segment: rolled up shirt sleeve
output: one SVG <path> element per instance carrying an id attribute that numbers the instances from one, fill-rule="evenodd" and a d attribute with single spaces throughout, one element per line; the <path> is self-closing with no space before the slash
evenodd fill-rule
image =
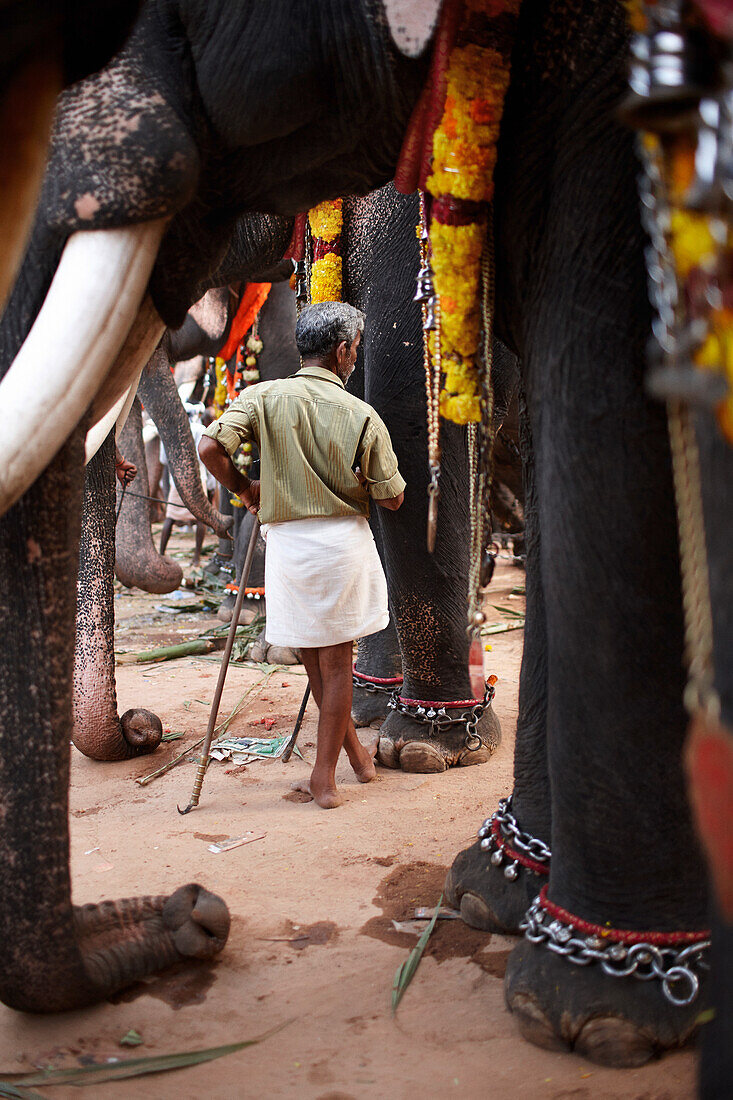
<path id="1" fill-rule="evenodd" d="M 250 441 L 254 438 L 252 424 L 246 408 L 238 397 L 221 416 L 204 430 L 203 435 L 210 437 L 220 443 L 231 457 L 241 444 Z"/>
<path id="2" fill-rule="evenodd" d="M 376 414 L 371 419 L 363 438 L 359 462 L 360 468 L 368 483 L 368 490 L 371 497 L 376 500 L 383 500 L 398 496 L 406 488 L 406 483 L 398 469 L 398 464 L 386 426 Z"/>

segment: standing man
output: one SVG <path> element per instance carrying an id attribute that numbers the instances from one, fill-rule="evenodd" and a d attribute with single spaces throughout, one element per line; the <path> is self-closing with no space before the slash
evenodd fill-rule
<path id="1" fill-rule="evenodd" d="M 364 314 L 344 302 L 325 302 L 304 308 L 296 324 L 296 342 L 303 365 L 294 376 L 248 387 L 204 434 L 198 449 L 202 461 L 221 483 L 240 496 L 251 512 L 259 514 L 267 544 L 265 579 L 267 607 L 266 638 L 270 644 L 300 648 L 319 713 L 316 762 L 306 789 L 322 808 L 334 808 L 343 802 L 336 788 L 335 768 L 343 746 L 360 782 L 369 782 L 376 774 L 372 754 L 359 742 L 351 717 L 353 640 L 383 630 L 389 621 L 386 581 L 367 520 L 370 497 L 380 506 L 396 511 L 402 503 L 405 488 L 385 425 L 372 407 L 346 391 L 344 385 L 353 370 L 364 324 Z M 230 458 L 243 442 L 254 441 L 260 451 L 261 481 L 253 481 L 237 470 Z"/>

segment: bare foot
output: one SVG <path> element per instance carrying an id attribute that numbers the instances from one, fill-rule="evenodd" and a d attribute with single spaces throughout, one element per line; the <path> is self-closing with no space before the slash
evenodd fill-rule
<path id="1" fill-rule="evenodd" d="M 321 787 L 315 782 L 314 782 L 312 775 L 310 780 L 297 781 L 291 785 L 294 791 L 299 791 L 310 795 L 321 808 L 327 809 L 336 808 L 342 805 L 344 801 L 334 785 Z"/>
<path id="2" fill-rule="evenodd" d="M 374 762 L 379 743 L 378 736 L 373 737 L 367 744 L 363 744 L 354 733 L 353 739 L 348 737 L 344 746 L 353 769 L 359 782 L 368 783 L 376 777 L 376 768 Z"/>

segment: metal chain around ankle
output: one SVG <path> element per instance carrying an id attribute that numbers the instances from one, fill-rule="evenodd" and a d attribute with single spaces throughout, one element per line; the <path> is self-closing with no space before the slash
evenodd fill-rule
<path id="1" fill-rule="evenodd" d="M 511 811 L 512 795 L 500 800 L 496 811 L 483 822 L 477 833 L 480 843 L 480 848 L 490 854 L 490 862 L 498 868 L 507 860 L 503 873 L 508 880 L 513 881 L 518 877 L 521 866 L 538 874 L 548 874 L 551 850 L 543 841 L 520 829 L 516 818 Z"/>
<path id="2" fill-rule="evenodd" d="M 389 696 L 393 695 L 395 691 L 395 683 L 397 680 L 399 688 L 402 682 L 400 678 L 390 678 L 393 682 L 381 683 L 365 679 L 355 672 L 352 675 L 352 683 L 354 688 L 359 688 L 369 694 L 385 694 Z"/>
<path id="3" fill-rule="evenodd" d="M 699 971 L 709 969 L 706 954 L 710 946 L 710 939 L 681 945 L 658 946 L 650 942 L 638 942 L 628 945 L 598 934 L 585 934 L 549 913 L 543 908 L 541 896 L 536 896 L 519 928 L 531 943 L 545 946 L 551 951 L 562 956 L 575 965 L 584 966 L 598 962 L 606 975 L 619 978 L 631 976 L 643 981 L 661 980 L 664 995 L 673 1005 L 684 1007 L 694 1002 L 699 992 Z"/>
<path id="4" fill-rule="evenodd" d="M 429 725 L 431 736 L 455 726 L 465 726 L 464 746 L 470 751 L 476 751 L 485 745 L 477 730 L 478 723 L 494 695 L 494 688 L 492 684 L 488 684 L 482 701 L 472 701 L 472 706 L 459 712 L 454 703 L 447 701 L 441 704 L 424 702 L 416 700 L 405 701 L 396 690 L 387 704 L 388 708 L 392 709 L 419 722 Z"/>

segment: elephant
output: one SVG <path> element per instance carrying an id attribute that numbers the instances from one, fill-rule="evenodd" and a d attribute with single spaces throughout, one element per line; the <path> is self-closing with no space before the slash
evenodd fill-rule
<path id="1" fill-rule="evenodd" d="M 517 791 L 510 808 L 519 834 L 544 841 L 550 902 L 594 926 L 701 933 L 706 925 L 706 875 L 685 795 L 679 755 L 684 735 L 681 602 L 669 454 L 662 411 L 644 391 L 644 344 L 649 327 L 632 137 L 614 117 L 623 90 L 627 35 L 623 9 L 613 0 L 588 5 L 576 0 L 524 0 L 519 19 L 495 178 L 496 333 L 520 358 L 526 406 L 523 435 L 533 443 L 527 499 L 528 614 L 516 761 Z M 83 227 L 137 257 L 108 347 L 87 357 L 88 373 L 101 374 L 130 329 L 114 378 L 103 386 L 104 405 L 129 376 L 132 347 L 147 346 L 200 295 L 238 212 L 248 208 L 288 216 L 329 196 L 365 193 L 388 182 L 426 64 L 399 55 L 382 21 L 369 22 L 361 5 L 338 6 L 339 21 L 313 34 L 327 4 L 305 10 L 293 40 L 302 52 L 287 107 L 255 67 L 227 66 L 232 42 L 245 42 L 249 4 L 223 14 L 222 2 L 206 5 L 206 49 L 202 44 L 203 4 L 146 4 L 128 47 L 104 73 L 67 92 L 57 123 L 51 161 L 29 250 L 0 333 L 3 370 L 17 350 L 41 305 L 68 235 Z M 68 732 L 69 660 L 81 469 L 80 433 L 73 422 L 49 431 L 35 462 L 39 472 L 62 446 L 41 483 L 28 487 L 12 471 L 0 531 L 3 622 L 33 617 L 26 648 L 3 646 L 3 761 L 16 760 L 20 732 L 27 721 L 48 747 L 32 760 L 35 803 L 57 807 L 44 817 L 45 841 L 64 836 L 66 766 L 59 756 Z M 684 1041 L 695 1029 L 699 1007 L 666 1005 L 658 983 L 611 977 L 600 966 L 575 967 L 528 938 L 513 950 L 507 975 L 507 1002 L 528 1039 L 618 1065 L 632 1065 Z M 3 765 L 6 828 L 0 859 L 31 886 L 21 900 L 25 931 L 7 925 L 6 940 L 22 947 L 3 962 L 2 997 L 18 1005 L 29 959 L 43 958 L 45 1004 L 78 944 L 69 916 L 65 859 L 57 860 L 66 916 L 61 949 L 49 959 L 38 946 L 40 883 L 15 852 L 24 849 L 26 792 L 8 785 Z M 703 416 L 700 427 L 710 525 L 711 578 L 716 616 L 716 678 L 726 724 L 731 725 L 730 457 Z M 483 865 L 471 853 L 452 874 L 448 892 L 458 903 L 470 891 L 504 928 L 513 927 L 538 884 L 516 868 L 500 876 L 482 848 Z M 72 236 L 61 264 L 63 277 L 100 238 L 91 232 Z M 78 117 L 93 118 L 93 156 L 81 164 Z M 44 669 L 44 684 L 18 679 L 22 669 Z M 718 952 L 728 952 L 730 928 L 721 921 Z M 147 285 L 150 294 L 134 326 L 135 311 Z M 133 223 L 136 231 L 120 240 L 116 227 Z M 284 26 L 295 8 L 276 11 Z M 134 111 L 138 124 L 119 129 Z"/>
<path id="2" fill-rule="evenodd" d="M 709 916 L 705 867 L 686 797 L 681 757 L 685 734 L 682 604 L 670 452 L 664 410 L 644 391 L 646 344 L 651 324 L 645 281 L 643 233 L 638 212 L 633 136 L 616 117 L 626 91 L 627 30 L 621 5 L 541 4 L 528 1 L 522 7 L 498 151 L 495 200 L 497 332 L 519 356 L 524 394 L 522 435 L 526 464 L 527 609 L 512 798 L 486 819 L 474 844 L 457 856 L 446 882 L 446 898 L 475 926 L 504 933 L 537 932 L 535 898 L 542 888 L 561 914 L 577 914 L 593 928 L 684 930 L 705 937 Z M 521 940 L 508 959 L 505 998 L 527 1039 L 553 1050 L 575 1050 L 606 1065 L 634 1066 L 689 1039 L 699 1024 L 700 1004 L 672 1005 L 655 981 L 620 980 L 598 965 L 573 966 L 543 945 L 541 935 Z M 709 413 L 698 416 L 716 645 L 715 681 L 728 727 L 733 719 L 733 643 L 731 611 L 733 455 L 719 436 Z M 731 1027 L 729 981 L 718 968 L 716 1014 L 703 1076 L 707 1096 L 724 1095 L 710 1084 L 731 1061 L 721 1037 Z M 731 928 L 715 918 L 717 968 L 731 958 Z"/>

